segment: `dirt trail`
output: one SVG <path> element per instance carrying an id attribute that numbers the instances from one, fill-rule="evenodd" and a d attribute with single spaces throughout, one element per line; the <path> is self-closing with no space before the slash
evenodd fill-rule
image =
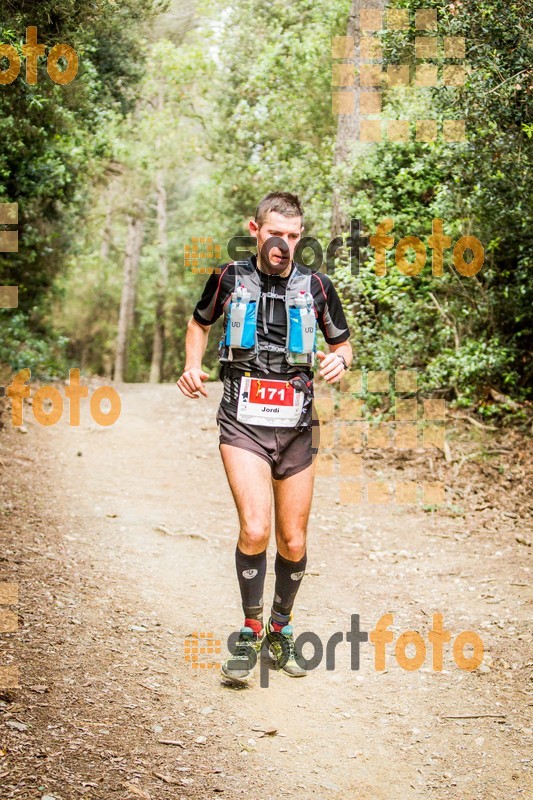
<path id="1" fill-rule="evenodd" d="M 317 477 L 309 535 L 308 573 L 299 592 L 294 622 L 297 631 L 314 631 L 325 644 L 336 631 L 344 632 L 332 671 L 323 663 L 301 681 L 270 671 L 268 689 L 258 684 L 241 691 L 222 686 L 217 670 L 193 668 L 185 659 L 185 643 L 193 632 L 213 633 L 226 653 L 226 638 L 242 621 L 233 561 L 237 519 L 219 455 L 215 414 L 222 386 L 211 382 L 209 400 L 186 400 L 173 385 L 128 385 L 121 387 L 122 414 L 109 430 L 94 424 L 85 408 L 80 427 L 38 425 L 27 410 L 27 436 L 8 429 L 0 441 L 2 536 L 5 546 L 0 563 L 0 581 L 19 581 L 20 632 L 2 635 L 1 663 L 20 663 L 22 688 L 3 692 L 0 704 L 0 798 L 175 798 L 310 798 L 378 800 L 526 798 L 531 790 L 527 772 L 531 734 L 526 676 L 531 663 L 531 635 L 527 632 L 530 547 L 520 543 L 506 524 L 466 531 L 464 518 L 413 507 L 340 505 L 330 477 Z M 361 629 L 369 632 L 388 611 L 393 614 L 394 643 L 403 631 L 419 630 L 427 645 L 426 661 L 417 672 L 401 669 L 388 643 L 386 671 L 374 670 L 374 645 L 362 643 L 360 670 L 350 669 L 350 615 L 360 614 Z M 435 612 L 441 612 L 453 639 L 463 630 L 477 631 L 486 646 L 485 665 L 471 673 L 458 668 L 445 644 L 443 672 L 433 672 L 427 635 Z M 265 598 L 268 604 L 273 588 L 271 544 Z"/>

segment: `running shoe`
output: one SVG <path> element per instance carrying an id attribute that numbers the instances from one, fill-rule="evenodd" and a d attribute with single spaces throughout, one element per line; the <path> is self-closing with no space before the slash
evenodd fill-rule
<path id="1" fill-rule="evenodd" d="M 269 643 L 269 651 L 277 669 L 282 671 L 291 677 L 302 677 L 307 675 L 307 671 L 298 662 L 302 660 L 301 655 L 296 651 L 292 625 L 285 625 L 279 633 L 273 629 L 271 619 L 269 619 L 266 625 L 265 630 L 266 637 Z"/>
<path id="2" fill-rule="evenodd" d="M 242 627 L 237 641 L 232 654 L 221 666 L 221 673 L 224 678 L 234 683 L 244 685 L 248 683 L 252 676 L 255 665 L 263 643 L 264 635 L 264 630 L 256 637 L 254 631 L 248 627 Z"/>

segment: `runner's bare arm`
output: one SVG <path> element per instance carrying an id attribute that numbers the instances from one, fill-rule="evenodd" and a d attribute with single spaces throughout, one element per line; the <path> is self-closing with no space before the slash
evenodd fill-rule
<path id="1" fill-rule="evenodd" d="M 328 383 L 334 383 L 340 380 L 344 371 L 344 366 L 341 360 L 337 355 L 342 355 L 346 361 L 349 368 L 353 359 L 353 352 L 349 340 L 338 344 L 332 344 L 328 345 L 330 352 L 327 356 L 323 351 L 317 351 L 317 356 L 321 362 L 321 368 L 318 374 Z"/>
<path id="2" fill-rule="evenodd" d="M 198 391 L 207 398 L 208 392 L 202 383 L 208 380 L 209 376 L 201 367 L 203 355 L 207 345 L 209 333 L 209 326 L 203 326 L 192 317 L 188 323 L 186 336 L 185 347 L 186 357 L 184 371 L 182 375 L 177 382 L 177 386 L 186 396 L 195 399 L 199 399 Z"/>

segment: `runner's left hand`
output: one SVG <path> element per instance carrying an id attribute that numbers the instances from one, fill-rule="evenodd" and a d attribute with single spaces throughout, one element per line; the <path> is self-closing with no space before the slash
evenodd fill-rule
<path id="1" fill-rule="evenodd" d="M 333 352 L 326 355 L 323 351 L 317 351 L 316 354 L 320 362 L 321 361 L 319 375 L 328 383 L 334 383 L 339 381 L 344 371 L 344 366 L 340 357 Z"/>

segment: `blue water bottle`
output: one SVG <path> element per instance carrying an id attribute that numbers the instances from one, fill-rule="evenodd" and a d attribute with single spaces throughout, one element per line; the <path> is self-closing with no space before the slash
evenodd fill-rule
<path id="1" fill-rule="evenodd" d="M 232 293 L 228 324 L 226 334 L 226 345 L 242 348 L 250 348 L 254 346 L 255 340 L 255 303 L 250 302 L 251 298 L 250 292 L 242 284 L 237 287 L 236 291 Z"/>
<path id="2" fill-rule="evenodd" d="M 288 349 L 291 354 L 296 354 L 307 355 L 314 352 L 316 333 L 316 320 L 313 308 L 313 299 L 311 294 L 303 291 L 293 299 L 294 305 L 289 307 L 289 344 Z M 307 364 L 307 358 L 301 360 Z"/>

